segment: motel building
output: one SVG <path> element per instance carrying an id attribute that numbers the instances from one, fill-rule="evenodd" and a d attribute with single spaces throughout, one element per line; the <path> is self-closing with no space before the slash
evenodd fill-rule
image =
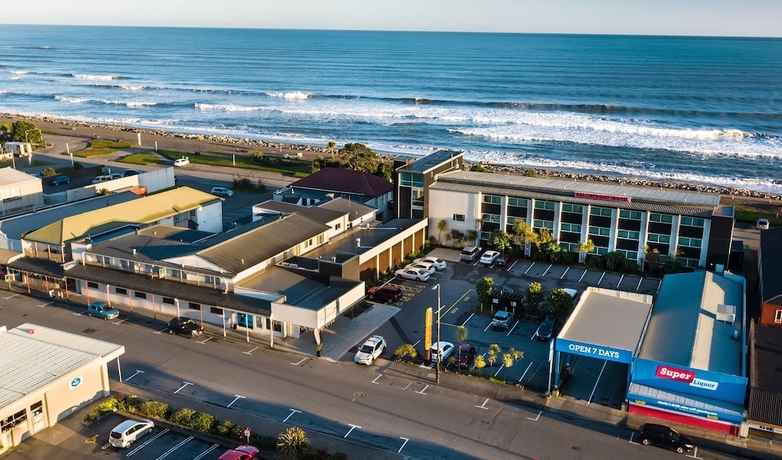
<path id="1" fill-rule="evenodd" d="M 108 363 L 116 358 L 119 369 L 119 358 L 124 352 L 123 346 L 29 323 L 25 323 L 13 329 L 0 328 L 0 370 L 3 376 L 0 386 L 0 454 L 18 445 L 25 439 L 55 424 L 94 401 L 110 395 Z"/>

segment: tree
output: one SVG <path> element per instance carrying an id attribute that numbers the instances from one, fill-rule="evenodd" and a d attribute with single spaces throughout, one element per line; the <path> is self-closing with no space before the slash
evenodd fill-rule
<path id="1" fill-rule="evenodd" d="M 465 342 L 466 342 L 468 335 L 468 331 L 466 327 L 462 325 L 461 325 L 459 326 L 458 326 L 456 331 L 457 341 L 461 344 Z"/>
<path id="2" fill-rule="evenodd" d="M 409 344 L 404 344 L 400 346 L 395 350 L 395 354 L 399 359 L 408 361 L 416 358 L 418 354 L 417 351 L 413 345 L 408 343 Z"/>
<path id="3" fill-rule="evenodd" d="M 475 244 L 476 241 L 478 237 L 478 231 L 476 230 L 470 229 L 466 231 L 466 239 L 474 244 Z"/>
<path id="4" fill-rule="evenodd" d="M 438 240 L 442 242 L 442 232 L 446 231 L 448 227 L 447 221 L 445 219 L 441 219 L 437 224 L 438 234 Z"/>
<path id="5" fill-rule="evenodd" d="M 552 314 L 563 319 L 567 318 L 573 310 L 574 299 L 564 289 L 558 288 L 560 289 L 554 289 L 549 295 L 549 309 Z"/>
<path id="6" fill-rule="evenodd" d="M 338 161 L 342 164 L 345 169 L 349 169 L 371 173 L 377 172 L 377 157 L 376 153 L 363 144 L 357 143 L 347 143 L 343 148 L 338 151 Z"/>
<path id="7" fill-rule="evenodd" d="M 579 255 L 579 263 L 583 263 L 587 254 L 593 252 L 595 249 L 595 243 L 590 239 L 586 239 L 588 240 L 584 242 L 580 242 L 578 247 Z"/>
<path id="8" fill-rule="evenodd" d="M 20 142 L 38 143 L 42 141 L 41 131 L 36 128 L 34 124 L 26 121 L 18 121 L 13 123 L 12 128 L 12 135 L 13 141 Z"/>
<path id="9" fill-rule="evenodd" d="M 477 369 L 482 369 L 486 366 L 486 362 L 484 357 L 482 356 L 484 355 L 477 355 L 475 358 L 474 363 L 474 367 Z"/>
<path id="10" fill-rule="evenodd" d="M 489 277 L 484 277 L 478 281 L 476 285 L 476 289 L 478 300 L 481 305 L 488 303 L 490 299 L 490 295 L 494 288 L 494 282 L 493 278 Z"/>
<path id="11" fill-rule="evenodd" d="M 375 175 L 391 182 L 393 179 L 393 164 L 389 162 L 379 162 L 376 170 Z"/>
<path id="12" fill-rule="evenodd" d="M 497 344 L 491 344 L 489 348 L 488 356 L 488 360 L 490 364 L 490 366 L 493 366 L 501 352 L 501 347 Z"/>
<path id="13" fill-rule="evenodd" d="M 526 299 L 527 303 L 532 310 L 536 309 L 543 300 L 544 296 L 544 292 L 541 283 L 537 282 L 530 282 L 527 288 Z"/>
<path id="14" fill-rule="evenodd" d="M 536 243 L 538 239 L 538 234 L 528 225 L 526 221 L 520 218 L 516 218 L 513 225 L 511 240 L 519 247 Z"/>
<path id="15" fill-rule="evenodd" d="M 57 175 L 57 173 L 53 168 L 49 167 L 47 167 L 43 172 L 43 177 L 52 177 Z"/>
<path id="16" fill-rule="evenodd" d="M 280 458 L 294 460 L 300 458 L 305 452 L 309 450 L 309 441 L 304 431 L 298 427 L 289 427 L 282 433 L 278 437 L 276 445 L 276 451 Z"/>
<path id="17" fill-rule="evenodd" d="M 490 235 L 488 243 L 495 248 L 498 252 L 504 252 L 511 244 L 510 238 L 506 232 L 499 230 L 494 230 Z"/>
<path id="18" fill-rule="evenodd" d="M 335 141 L 328 141 L 326 145 L 326 150 L 331 153 L 331 154 L 333 158 L 334 152 L 336 149 L 337 145 Z"/>

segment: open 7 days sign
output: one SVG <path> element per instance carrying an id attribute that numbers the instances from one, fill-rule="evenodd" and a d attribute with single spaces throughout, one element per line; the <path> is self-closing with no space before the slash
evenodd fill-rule
<path id="1" fill-rule="evenodd" d="M 695 371 L 683 370 L 667 366 L 658 366 L 657 370 L 655 374 L 658 377 L 687 383 L 691 386 L 713 391 L 716 391 L 718 386 L 718 382 L 708 381 L 709 380 L 697 379 Z"/>

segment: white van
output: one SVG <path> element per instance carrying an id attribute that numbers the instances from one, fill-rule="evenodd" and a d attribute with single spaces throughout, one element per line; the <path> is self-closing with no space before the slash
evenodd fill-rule
<path id="1" fill-rule="evenodd" d="M 111 175 L 101 175 L 97 176 L 93 179 L 92 184 L 97 184 L 110 181 L 114 179 Z"/>
<path id="2" fill-rule="evenodd" d="M 109 442 L 113 447 L 122 448 L 126 448 L 143 436 L 152 433 L 154 426 L 154 422 L 148 419 L 144 419 L 140 420 L 126 420 L 115 427 L 111 432 L 109 436 Z"/>

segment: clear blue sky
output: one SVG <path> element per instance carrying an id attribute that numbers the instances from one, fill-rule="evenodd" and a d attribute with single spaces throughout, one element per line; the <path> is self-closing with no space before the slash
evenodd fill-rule
<path id="1" fill-rule="evenodd" d="M 21 4 L 6 10 L 0 22 L 8 24 L 48 24 L 264 28 L 309 29 L 388 30 L 555 33 L 752 36 L 782 37 L 782 0 L 389 0 L 147 0 L 38 0 L 33 7 Z"/>

